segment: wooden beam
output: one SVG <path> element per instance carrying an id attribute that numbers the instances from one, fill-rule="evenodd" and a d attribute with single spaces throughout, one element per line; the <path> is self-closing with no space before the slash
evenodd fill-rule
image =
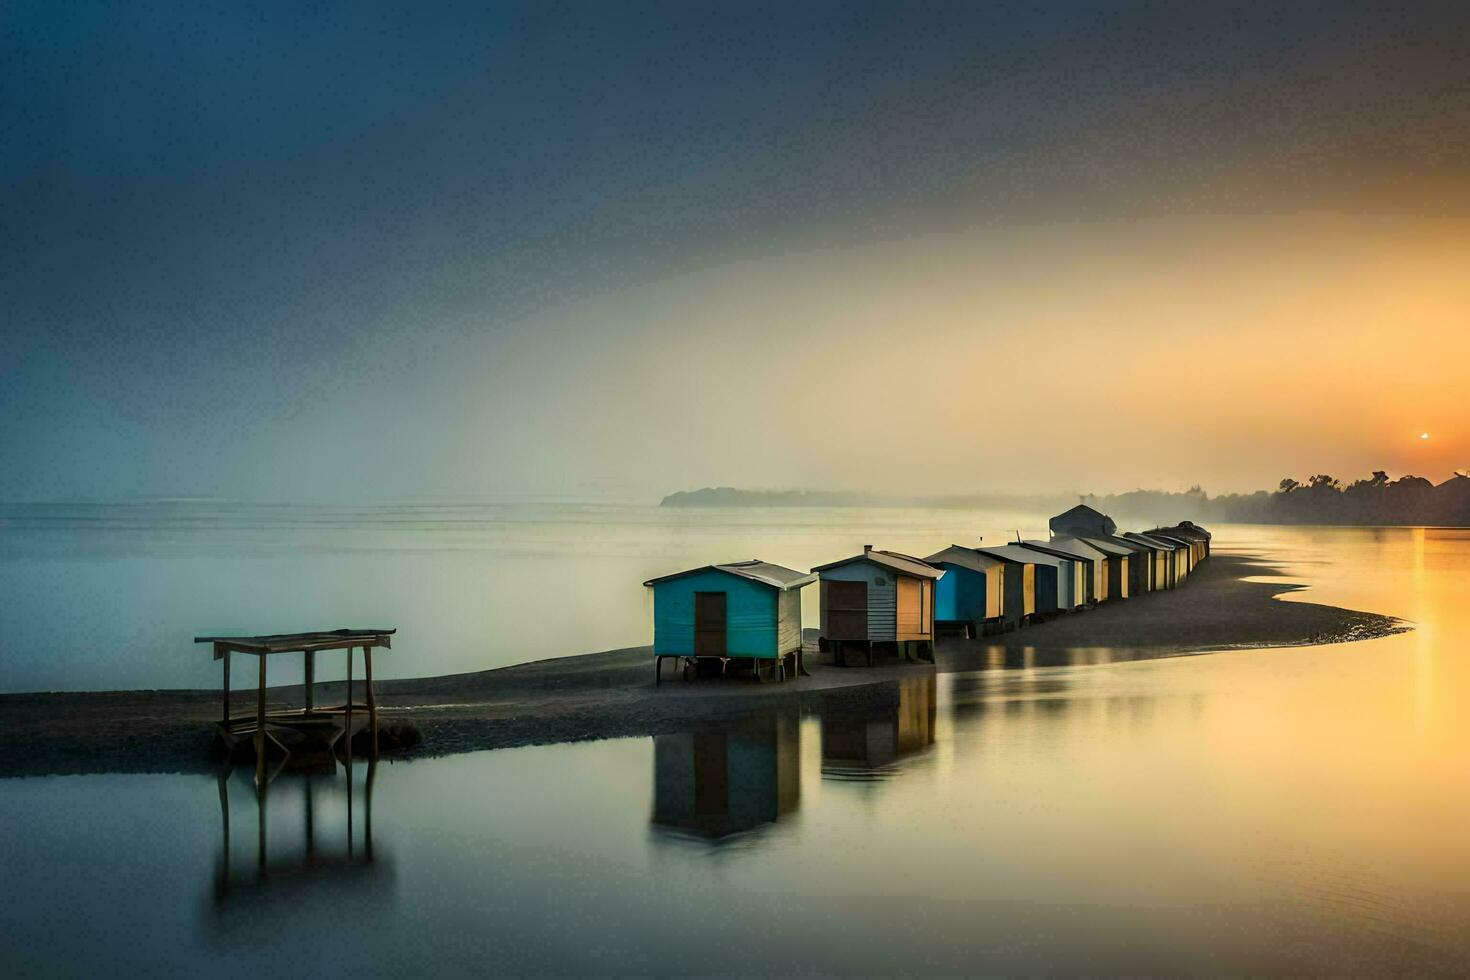
<path id="1" fill-rule="evenodd" d="M 222 720 L 227 726 L 230 720 L 230 684 L 231 678 L 230 674 L 231 662 L 229 649 L 221 651 L 217 644 L 215 657 L 223 659 L 223 701 Z"/>

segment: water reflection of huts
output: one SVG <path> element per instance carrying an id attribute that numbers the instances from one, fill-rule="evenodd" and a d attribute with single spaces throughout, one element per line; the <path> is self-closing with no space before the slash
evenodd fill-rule
<path id="1" fill-rule="evenodd" d="M 662 832 L 714 841 L 745 833 L 779 820 L 800 806 L 800 720 L 796 708 L 732 722 L 707 724 L 690 732 L 654 736 L 654 794 L 652 824 Z"/>
<path id="2" fill-rule="evenodd" d="M 937 712 L 937 683 L 934 673 L 904 679 L 851 700 L 835 699 L 825 706 L 821 718 L 821 752 L 823 777 L 869 779 L 888 770 L 899 760 L 923 751 L 934 744 Z"/>

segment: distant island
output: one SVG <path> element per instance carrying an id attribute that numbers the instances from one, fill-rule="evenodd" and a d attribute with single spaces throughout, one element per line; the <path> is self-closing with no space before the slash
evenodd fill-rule
<path id="1" fill-rule="evenodd" d="M 719 487 L 677 492 L 664 497 L 660 505 L 668 507 L 907 507 L 1059 511 L 1081 501 L 1118 517 L 1160 523 L 1183 521 L 1274 524 L 1419 525 L 1470 527 L 1470 475 L 1460 471 L 1441 484 L 1411 474 L 1392 480 L 1385 471 L 1375 471 L 1370 477 L 1345 484 L 1327 474 L 1312 475 L 1305 483 L 1287 477 L 1272 491 L 1211 496 L 1197 486 L 1182 492 L 1143 490 L 1104 495 L 1070 493 L 1021 495 L 981 494 L 902 496 L 839 491 L 759 490 Z"/>

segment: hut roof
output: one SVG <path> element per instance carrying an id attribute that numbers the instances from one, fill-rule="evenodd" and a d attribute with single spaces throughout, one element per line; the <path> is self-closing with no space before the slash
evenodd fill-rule
<path id="1" fill-rule="evenodd" d="M 896 552 L 865 548 L 864 553 L 812 568 L 813 573 L 819 572 L 858 561 L 868 561 L 904 575 L 923 578 L 938 579 L 943 575 L 943 571 L 934 567 L 922 559 Z"/>
<path id="2" fill-rule="evenodd" d="M 1090 546 L 1109 555 L 1116 557 L 1127 557 L 1137 553 L 1136 549 L 1126 547 L 1119 543 L 1113 541 L 1089 537 L 1084 537 L 1079 539 Z"/>
<path id="3" fill-rule="evenodd" d="M 1045 565 L 1053 567 L 1061 567 L 1061 562 L 1069 559 L 1063 559 L 1056 556 L 1047 554 L 1016 544 L 1009 544 L 1002 546 L 990 547 L 981 549 L 984 553 L 1009 562 Z"/>
<path id="4" fill-rule="evenodd" d="M 1189 537 L 1202 541 L 1207 541 L 1212 537 L 1211 533 L 1199 526 L 1189 521 L 1183 521 L 1176 525 L 1168 528 L 1163 527 L 1152 529 L 1156 531 Z"/>
<path id="5" fill-rule="evenodd" d="M 980 572 L 1005 564 L 1002 560 L 986 554 L 974 548 L 956 545 L 951 546 L 924 559 L 925 563 L 934 564 L 946 563 Z"/>
<path id="6" fill-rule="evenodd" d="M 1160 546 L 1148 544 L 1144 542 L 1124 537 L 1120 535 L 1113 535 L 1105 539 L 1120 547 L 1135 553 L 1150 553 L 1157 550 L 1161 550 Z M 1089 538 L 1089 541 L 1098 540 Z"/>
<path id="7" fill-rule="evenodd" d="M 1125 532 L 1124 537 L 1169 551 L 1174 551 L 1180 547 L 1179 543 L 1149 534 L 1134 532 Z"/>
<path id="8" fill-rule="evenodd" d="M 703 566 L 678 572 L 648 580 L 643 585 L 649 586 L 710 570 L 720 571 L 740 577 L 783 591 L 801 588 L 816 580 L 816 575 L 801 572 L 772 563 L 752 559 L 747 561 Z"/>
<path id="9" fill-rule="evenodd" d="M 1178 548 L 1187 548 L 1200 539 L 1190 537 L 1166 530 L 1152 530 L 1147 533 L 1148 537 L 1173 544 Z"/>
<path id="10" fill-rule="evenodd" d="M 343 629 L 297 633 L 248 636 L 199 636 L 194 638 L 194 643 L 206 643 L 240 652 L 262 654 L 289 652 L 305 652 L 362 647 L 391 647 L 391 635 L 396 634 L 396 628 L 378 629 Z"/>
<path id="11" fill-rule="evenodd" d="M 1047 541 L 1027 540 L 1022 543 L 1028 547 L 1045 551 L 1049 549 L 1065 553 L 1069 556 L 1094 561 L 1105 559 L 1108 555 L 1078 538 L 1060 537 Z"/>

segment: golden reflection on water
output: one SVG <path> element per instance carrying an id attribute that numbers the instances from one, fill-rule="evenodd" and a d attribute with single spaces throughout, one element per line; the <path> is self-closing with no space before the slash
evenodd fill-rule
<path id="1" fill-rule="evenodd" d="M 1281 580 L 1309 584 L 1288 601 L 1336 604 L 1410 618 L 1416 631 L 1358 643 L 1136 661 L 1105 648 L 1076 648 L 1067 666 L 1036 666 L 1035 650 L 990 650 L 986 670 L 907 681 L 852 708 L 835 701 L 817 711 L 817 727 L 795 730 L 821 739 L 822 794 L 805 821 L 828 825 L 851 802 L 861 803 L 864 826 L 881 817 L 923 828 L 924 844 L 904 840 L 898 852 L 873 847 L 924 881 L 937 899 L 985 902 L 1001 920 L 1054 935 L 1058 945 L 1082 955 L 1091 929 L 1113 930 L 1121 943 L 1147 942 L 1153 957 L 1104 959 L 1118 968 L 1325 969 L 1439 964 L 1470 949 L 1470 847 L 1460 830 L 1470 822 L 1470 535 L 1460 532 L 1366 529 L 1244 529 L 1237 543 L 1222 533 L 1221 549 L 1281 556 Z M 858 892 L 888 888 L 879 858 L 844 851 L 839 881 Z M 880 781 L 855 798 L 833 792 L 852 779 Z M 804 832 L 782 846 L 821 849 L 820 839 Z"/>

